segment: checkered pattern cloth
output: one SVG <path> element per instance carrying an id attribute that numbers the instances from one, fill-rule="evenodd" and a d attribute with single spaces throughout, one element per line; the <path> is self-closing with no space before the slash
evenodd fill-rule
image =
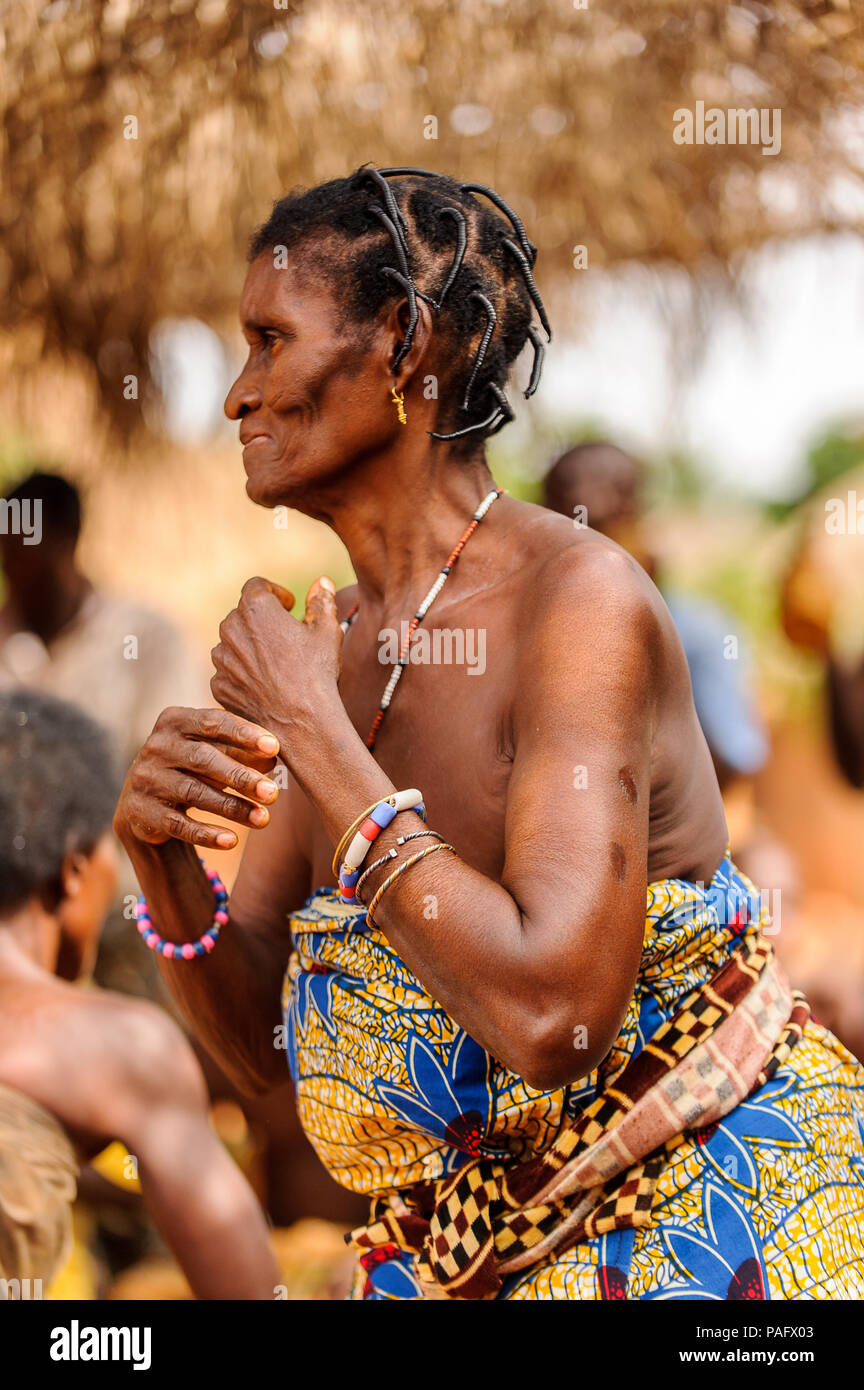
<path id="1" fill-rule="evenodd" d="M 693 992 L 613 1082 L 574 1121 L 566 1122 L 547 1151 L 526 1162 L 471 1159 L 449 1178 L 374 1198 L 368 1224 L 352 1232 L 347 1241 L 363 1253 L 387 1245 L 416 1253 L 416 1272 L 429 1298 L 494 1299 L 505 1276 L 558 1255 L 577 1242 L 619 1229 L 649 1226 L 657 1181 L 669 1156 L 690 1131 L 715 1123 L 766 1081 L 789 1056 L 810 1014 L 804 996 L 790 990 L 764 938 L 749 946 L 742 945 L 711 980 Z"/>

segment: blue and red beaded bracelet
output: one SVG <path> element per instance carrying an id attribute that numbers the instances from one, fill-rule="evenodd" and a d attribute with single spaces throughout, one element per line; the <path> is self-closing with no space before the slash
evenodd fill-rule
<path id="1" fill-rule="evenodd" d="M 147 946 L 167 958 L 189 960 L 209 953 L 214 947 L 222 926 L 228 922 L 228 892 L 217 873 L 206 868 L 201 861 L 212 887 L 216 906 L 210 927 L 194 942 L 180 943 L 167 942 L 153 929 L 145 898 L 142 894 L 137 900 L 135 912 L 138 931 Z"/>

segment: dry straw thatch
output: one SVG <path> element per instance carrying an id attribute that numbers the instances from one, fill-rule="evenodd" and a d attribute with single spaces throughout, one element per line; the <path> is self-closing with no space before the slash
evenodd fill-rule
<path id="1" fill-rule="evenodd" d="M 850 0 L 778 0 L 774 3 L 653 0 L 524 0 L 266 0 L 6 0 L 2 28 L 3 247 L 0 256 L 0 328 L 8 333 L 6 360 L 18 370 L 60 353 L 96 374 L 103 402 L 122 427 L 138 416 L 122 399 L 120 384 L 127 371 L 146 379 L 150 330 L 163 315 L 196 315 L 218 323 L 234 310 L 247 235 L 280 191 L 348 171 L 364 161 L 418 163 L 489 181 L 522 212 L 542 253 L 539 274 L 547 293 L 572 272 L 573 245 L 586 245 L 591 266 L 631 259 L 724 265 L 738 251 L 771 236 L 832 226 L 838 221 L 837 180 L 861 179 L 849 133 L 863 107 L 864 39 L 861 7 Z M 677 145 L 672 138 L 674 109 L 700 101 L 723 108 L 755 106 L 782 110 L 782 154 L 771 159 L 752 146 Z"/>

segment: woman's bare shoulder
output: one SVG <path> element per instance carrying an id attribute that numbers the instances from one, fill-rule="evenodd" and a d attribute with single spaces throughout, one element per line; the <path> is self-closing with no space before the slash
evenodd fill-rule
<path id="1" fill-rule="evenodd" d="M 582 625 L 609 622 L 618 612 L 628 614 L 632 620 L 647 619 L 647 633 L 659 624 L 664 628 L 669 618 L 665 603 L 646 571 L 630 554 L 615 542 L 586 526 L 575 526 L 570 519 L 538 506 L 522 503 L 520 560 L 526 603 L 536 619 L 548 621 L 579 619 Z"/>

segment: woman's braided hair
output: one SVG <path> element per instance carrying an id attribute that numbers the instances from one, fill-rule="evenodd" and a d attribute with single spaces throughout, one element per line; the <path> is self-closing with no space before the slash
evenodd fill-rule
<path id="1" fill-rule="evenodd" d="M 277 200 L 266 223 L 252 237 L 249 260 L 277 246 L 291 249 L 316 239 L 326 276 L 334 285 L 348 317 L 356 323 L 369 321 L 397 298 L 407 298 L 410 322 L 393 364 L 398 365 L 410 348 L 417 321 L 417 299 L 426 300 L 453 349 L 452 406 L 446 412 L 452 427 L 448 433 L 433 432 L 433 438 L 462 441 L 471 448 L 476 437 L 493 435 L 514 417 L 504 392 L 509 370 L 527 342 L 533 344 L 533 364 L 525 398 L 531 397 L 539 382 L 545 346 L 531 319 L 535 308 L 548 340 L 552 332 L 533 275 L 537 252 L 518 217 L 494 191 L 478 183 L 464 183 L 428 170 L 410 168 L 376 169 L 366 166 L 349 176 Z M 344 245 L 328 255 L 325 238 L 335 236 Z M 494 212 L 478 200 L 478 193 L 494 204 Z"/>

